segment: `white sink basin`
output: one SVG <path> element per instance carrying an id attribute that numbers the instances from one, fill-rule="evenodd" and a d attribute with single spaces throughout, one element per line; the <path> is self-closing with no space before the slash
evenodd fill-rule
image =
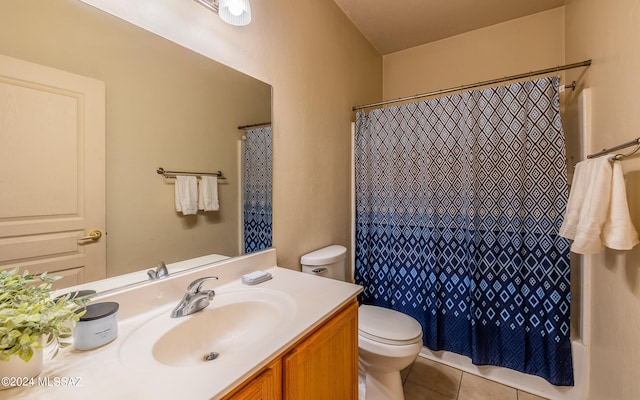
<path id="1" fill-rule="evenodd" d="M 178 318 L 169 318 L 171 308 L 142 325 L 126 338 L 121 348 L 120 355 L 125 365 L 146 369 L 160 366 L 177 367 L 195 367 L 224 362 L 223 360 L 250 354 L 252 349 L 278 334 L 279 330 L 293 319 L 296 303 L 290 296 L 275 290 L 253 288 L 249 290 L 218 292 L 207 308 L 194 314 Z M 215 353 L 212 360 L 205 360 L 206 356 Z"/>

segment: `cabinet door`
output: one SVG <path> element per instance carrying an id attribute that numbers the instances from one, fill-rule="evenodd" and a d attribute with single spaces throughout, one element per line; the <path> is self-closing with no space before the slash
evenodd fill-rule
<path id="1" fill-rule="evenodd" d="M 254 378 L 249 380 L 247 384 L 243 386 L 237 391 L 224 398 L 226 400 L 282 400 L 281 373 L 281 367 L 280 358 L 273 363 L 266 367 Z"/>
<path id="2" fill-rule="evenodd" d="M 357 400 L 358 349 L 357 338 L 357 302 L 353 301 L 334 317 L 298 345 L 284 357 L 284 399 L 289 400 L 326 400 L 330 399 Z"/>

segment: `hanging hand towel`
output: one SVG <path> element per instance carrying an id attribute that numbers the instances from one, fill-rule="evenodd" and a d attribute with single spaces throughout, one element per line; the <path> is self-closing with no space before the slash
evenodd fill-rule
<path id="1" fill-rule="evenodd" d="M 613 161 L 613 168 L 611 197 L 608 216 L 604 226 L 602 235 L 604 245 L 609 248 L 619 250 L 629 250 L 639 243 L 638 234 L 631 220 L 628 207 L 624 178 L 621 166 L 619 161 Z"/>
<path id="2" fill-rule="evenodd" d="M 177 212 L 181 212 L 185 215 L 192 215 L 197 213 L 197 202 L 198 198 L 197 189 L 197 178 L 194 176 L 177 176 L 175 183 L 175 203 Z"/>
<path id="3" fill-rule="evenodd" d="M 215 211 L 219 210 L 219 205 L 217 185 L 217 177 L 213 176 L 203 176 L 200 181 L 199 186 L 198 209 L 206 211 Z"/>
<path id="4" fill-rule="evenodd" d="M 587 166 L 591 163 L 591 160 L 586 160 L 575 165 L 573 177 L 566 210 L 564 219 L 559 231 L 559 235 L 568 239 L 574 239 L 576 234 L 577 228 L 580 218 L 580 214 L 584 200 L 588 185 L 588 170 L 590 173 L 590 167 Z"/>
<path id="5" fill-rule="evenodd" d="M 612 170 L 610 161 L 605 157 L 583 161 L 576 166 L 570 197 L 568 203 L 566 216 L 560 231 L 561 236 L 574 240 L 571 246 L 571 251 L 580 254 L 593 254 L 600 253 L 603 249 L 601 234 L 608 213 L 611 194 L 611 182 Z"/>

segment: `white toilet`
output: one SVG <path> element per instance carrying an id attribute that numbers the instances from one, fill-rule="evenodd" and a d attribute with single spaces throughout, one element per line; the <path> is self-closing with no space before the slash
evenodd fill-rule
<path id="1" fill-rule="evenodd" d="M 359 393 L 359 400 L 404 400 L 400 371 L 410 365 L 417 357 L 422 347 L 422 330 L 420 325 L 414 318 L 399 312 L 381 307 L 368 305 L 360 305 L 358 315 L 359 377 L 360 384 Z M 302 268 L 303 272 L 334 279 L 345 280 L 346 274 L 346 248 L 338 245 L 332 245 L 304 255 L 301 259 Z"/>

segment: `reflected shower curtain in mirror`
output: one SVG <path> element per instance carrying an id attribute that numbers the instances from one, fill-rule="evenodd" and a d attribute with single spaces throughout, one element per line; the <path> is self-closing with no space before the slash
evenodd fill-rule
<path id="1" fill-rule="evenodd" d="M 270 125 L 245 131 L 243 166 L 243 198 L 244 238 L 244 252 L 249 253 L 272 247 L 272 129 Z"/>
<path id="2" fill-rule="evenodd" d="M 564 140 L 559 111 L 558 78 L 543 79 L 482 90 L 471 91 L 417 103 L 374 110 L 367 114 L 359 112 L 356 118 L 356 282 L 365 288 L 360 301 L 401 311 L 417 319 L 422 324 L 424 344 L 432 350 L 446 350 L 470 357 L 474 364 L 500 366 L 539 376 L 556 385 L 573 385 L 570 338 L 569 242 L 557 235 L 568 198 Z"/>

